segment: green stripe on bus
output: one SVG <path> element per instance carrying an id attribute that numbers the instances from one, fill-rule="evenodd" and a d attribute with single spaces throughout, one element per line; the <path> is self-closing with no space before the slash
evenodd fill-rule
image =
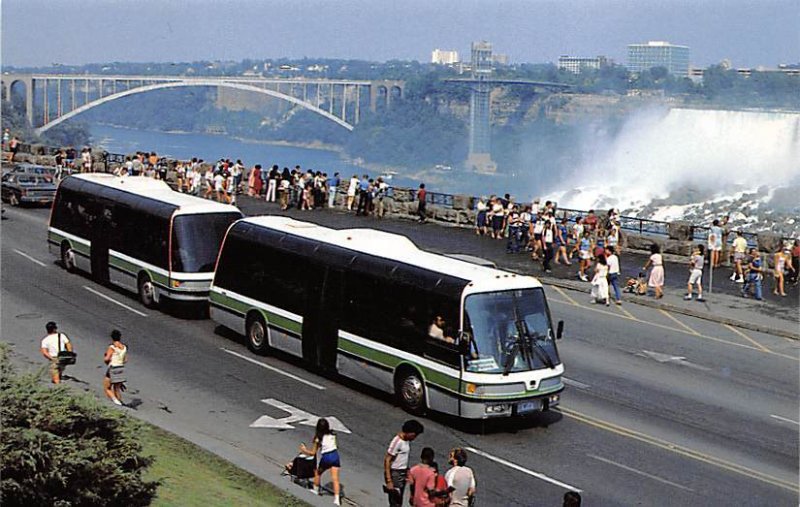
<path id="1" fill-rule="evenodd" d="M 145 271 L 150 277 L 153 282 L 164 287 L 168 287 L 168 277 L 159 273 L 153 271 L 144 266 L 137 264 L 121 258 L 112 253 L 109 256 L 109 264 L 117 268 L 130 273 L 135 277 L 141 271 Z"/>
<path id="2" fill-rule="evenodd" d="M 338 347 L 342 350 L 349 353 L 369 360 L 394 370 L 399 365 L 403 363 L 408 363 L 419 369 L 426 382 L 443 389 L 458 393 L 458 378 L 446 374 L 408 360 L 397 357 L 389 353 L 373 349 L 358 343 L 339 337 Z"/>
<path id="3" fill-rule="evenodd" d="M 240 301 L 232 297 L 213 291 L 210 294 L 210 300 L 215 303 L 235 311 L 241 314 L 246 315 L 251 309 L 255 309 L 261 313 L 268 325 L 278 327 L 295 334 L 301 335 L 303 324 L 282 316 L 263 308 L 254 308 L 250 305 Z"/>

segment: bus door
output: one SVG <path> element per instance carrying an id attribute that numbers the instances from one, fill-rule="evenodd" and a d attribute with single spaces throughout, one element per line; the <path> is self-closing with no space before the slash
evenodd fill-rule
<path id="1" fill-rule="evenodd" d="M 337 337 L 340 298 L 343 276 L 341 271 L 314 266 L 309 268 L 306 290 L 307 295 L 305 311 L 303 316 L 302 345 L 303 358 L 311 364 L 324 370 L 333 371 L 336 365 Z"/>
<path id="2" fill-rule="evenodd" d="M 109 281 L 109 246 L 110 224 L 110 209 L 102 207 L 97 212 L 94 218 L 90 233 L 91 237 L 90 258 L 92 275 L 97 282 L 106 283 Z"/>

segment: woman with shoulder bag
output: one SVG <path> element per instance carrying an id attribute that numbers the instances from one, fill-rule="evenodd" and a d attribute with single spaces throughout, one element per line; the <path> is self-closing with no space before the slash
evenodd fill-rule
<path id="1" fill-rule="evenodd" d="M 122 406 L 121 394 L 125 389 L 126 377 L 125 379 L 124 365 L 127 361 L 127 346 L 121 342 L 121 331 L 114 329 L 111 333 L 111 338 L 112 342 L 106 350 L 104 357 L 104 362 L 109 366 L 103 379 L 104 389 L 105 393 L 112 402 L 117 405 Z"/>

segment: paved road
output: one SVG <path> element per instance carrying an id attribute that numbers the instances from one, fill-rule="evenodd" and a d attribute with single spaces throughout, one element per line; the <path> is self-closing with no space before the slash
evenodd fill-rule
<path id="1" fill-rule="evenodd" d="M 566 337 L 559 344 L 569 380 L 561 409 L 520 423 L 465 424 L 435 415 L 423 420 L 427 432 L 412 446 L 415 457 L 423 446 L 434 446 L 441 461 L 446 450 L 455 446 L 472 448 L 470 463 L 477 472 L 481 505 L 559 505 L 566 488 L 580 489 L 588 505 L 672 504 L 683 505 L 737 505 L 796 505 L 798 500 L 798 343 L 780 337 L 725 328 L 717 324 L 644 307 L 605 308 L 588 305 L 584 294 L 548 288 L 554 318 L 567 321 Z M 57 320 L 75 341 L 80 363 L 71 369 L 71 385 L 99 393 L 103 369 L 101 359 L 110 327 L 120 327 L 131 348 L 129 412 L 184 436 L 267 479 L 277 481 L 281 463 L 292 458 L 300 441 L 310 439 L 312 428 L 304 426 L 283 430 L 248 427 L 258 417 L 289 415 L 260 401 L 273 398 L 320 416 L 335 416 L 353 432 L 340 435 L 345 487 L 349 498 L 357 505 L 380 505 L 381 459 L 390 437 L 408 416 L 385 397 L 363 387 L 347 385 L 314 374 L 286 357 L 257 357 L 248 352 L 241 340 L 219 329 L 209 320 L 188 320 L 144 308 L 131 295 L 98 285 L 86 277 L 65 273 L 48 254 L 45 239 L 47 210 L 8 210 L 2 229 L 2 339 L 14 344 L 20 362 L 41 365 L 37 344 L 47 320 Z"/>

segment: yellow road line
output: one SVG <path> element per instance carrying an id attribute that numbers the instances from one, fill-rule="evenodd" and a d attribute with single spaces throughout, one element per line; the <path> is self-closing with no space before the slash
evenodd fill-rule
<path id="1" fill-rule="evenodd" d="M 563 415 L 592 426 L 601 429 L 669 451 L 692 459 L 745 476 L 794 492 L 799 492 L 796 484 L 780 479 L 759 471 L 734 463 L 655 437 L 580 413 L 562 406 L 558 408 Z"/>
<path id="2" fill-rule="evenodd" d="M 692 334 L 695 335 L 699 335 L 699 333 L 695 330 L 691 328 L 687 325 L 676 318 L 664 310 L 663 309 L 659 309 L 660 312 L 671 320 L 687 330 Z"/>
<path id="3" fill-rule="evenodd" d="M 744 338 L 748 341 L 753 344 L 760 349 L 766 352 L 771 352 L 771 350 L 761 344 L 747 335 L 741 331 L 727 324 L 723 324 L 724 327 Z"/>
<path id="4" fill-rule="evenodd" d="M 633 320 L 637 320 L 637 318 L 631 313 L 621 305 L 618 305 L 617 308 L 621 311 L 629 318 Z"/>
<path id="5" fill-rule="evenodd" d="M 738 347 L 756 351 L 789 359 L 800 363 L 800 357 L 793 356 L 776 352 L 737 342 L 727 340 L 702 334 L 695 334 L 681 329 L 643 320 L 633 317 L 628 317 L 620 315 L 618 313 L 606 311 L 594 308 L 578 305 L 582 310 L 595 312 L 611 316 L 617 318 L 625 319 L 675 332 L 683 333 L 693 337 L 700 338 L 717 342 Z M 573 306 L 572 304 L 556 300 L 551 301 L 568 305 Z"/>
<path id="6" fill-rule="evenodd" d="M 573 305 L 576 306 L 580 306 L 574 299 L 567 294 L 564 290 L 557 286 L 553 285 L 549 286 L 553 288 L 558 292 L 565 298 Z"/>

